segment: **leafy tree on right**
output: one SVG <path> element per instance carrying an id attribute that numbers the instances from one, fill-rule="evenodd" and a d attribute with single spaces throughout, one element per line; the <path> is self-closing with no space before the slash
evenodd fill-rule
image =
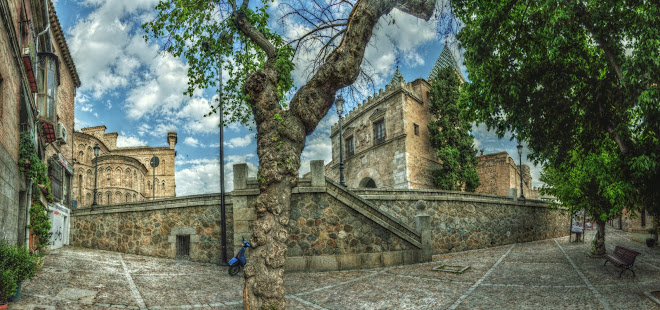
<path id="1" fill-rule="evenodd" d="M 660 7 L 651 1 L 588 0 L 584 1 L 506 1 L 486 2 L 474 0 L 453 0 L 452 6 L 456 15 L 465 25 L 457 36 L 465 50 L 465 61 L 471 82 L 466 87 L 468 109 L 479 122 L 485 123 L 502 137 L 507 131 L 527 142 L 533 161 L 553 169 L 552 174 L 568 177 L 547 177 L 549 186 L 566 189 L 554 193 L 561 202 L 576 201 L 575 193 L 588 187 L 591 194 L 581 196 L 593 206 L 587 209 L 593 217 L 603 221 L 619 214 L 623 200 L 628 211 L 645 208 L 656 216 L 660 215 L 660 109 Z M 594 206 L 601 198 L 608 201 L 608 211 Z M 603 249 L 604 238 L 598 238 L 596 248 Z M 604 235 L 604 225 L 599 225 L 599 237 Z"/>

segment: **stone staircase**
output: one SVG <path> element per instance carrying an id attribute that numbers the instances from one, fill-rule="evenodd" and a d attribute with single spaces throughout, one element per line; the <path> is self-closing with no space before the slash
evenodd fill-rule
<path id="1" fill-rule="evenodd" d="M 325 181 L 327 194 L 340 201 L 350 208 L 361 214 L 370 220 L 391 232 L 411 244 L 420 249 L 422 248 L 421 233 L 401 222 L 391 215 L 380 210 L 373 204 L 337 183 L 326 177 Z"/>

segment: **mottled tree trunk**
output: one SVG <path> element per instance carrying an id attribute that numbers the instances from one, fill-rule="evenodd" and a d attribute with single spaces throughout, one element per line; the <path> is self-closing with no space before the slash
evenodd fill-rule
<path id="1" fill-rule="evenodd" d="M 243 309 L 284 309 L 286 305 L 284 298 L 284 265 L 286 257 L 291 194 L 292 190 L 297 184 L 300 159 L 306 135 L 311 134 L 333 103 L 336 91 L 351 84 L 356 80 L 368 41 L 379 18 L 397 7 L 408 13 L 427 19 L 432 15 L 435 1 L 425 0 L 360 0 L 355 4 L 349 17 L 346 31 L 339 46 L 330 54 L 308 82 L 298 90 L 290 102 L 290 110 L 282 110 L 278 99 L 277 82 L 278 73 L 275 66 L 277 51 L 244 17 L 244 12 L 236 11 L 235 24 L 241 31 L 266 52 L 268 60 L 263 70 L 253 73 L 246 79 L 245 87 L 257 126 L 257 151 L 259 158 L 259 176 L 260 193 L 254 204 L 256 219 L 252 227 L 251 254 L 244 271 L 245 283 L 243 298 Z"/>
<path id="2" fill-rule="evenodd" d="M 595 222 L 597 223 L 597 227 L 596 238 L 594 242 L 595 245 L 592 248 L 592 253 L 590 254 L 597 255 L 603 255 L 606 253 L 605 244 L 605 222 L 599 219 Z"/>

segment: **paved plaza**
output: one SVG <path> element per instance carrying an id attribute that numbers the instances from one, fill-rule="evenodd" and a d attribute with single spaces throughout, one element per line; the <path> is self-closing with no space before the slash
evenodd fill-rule
<path id="1" fill-rule="evenodd" d="M 636 278 L 628 271 L 619 279 L 619 270 L 611 265 L 603 266 L 604 258 L 588 258 L 587 254 L 594 232 L 588 230 L 585 243 L 568 243 L 568 237 L 436 256 L 434 262 L 396 267 L 336 272 L 308 272 L 286 273 L 286 294 L 288 308 L 293 309 L 660 309 L 660 305 L 647 296 L 651 291 L 660 291 L 660 250 L 631 240 L 631 234 L 609 229 L 606 237 L 608 253 L 612 251 L 615 245 L 622 245 L 641 252 L 635 264 Z M 241 309 L 242 276 L 229 277 L 226 267 L 119 253 L 68 247 L 54 251 L 46 257 L 45 266 L 34 279 L 24 282 L 20 302 L 10 304 L 9 309 L 105 309 L 117 308 L 140 309 Z M 461 274 L 435 271 L 431 268 L 445 264 L 471 267 Z"/>

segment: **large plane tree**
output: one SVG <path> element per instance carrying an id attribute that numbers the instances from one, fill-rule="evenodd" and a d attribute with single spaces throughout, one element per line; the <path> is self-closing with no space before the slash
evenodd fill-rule
<path id="1" fill-rule="evenodd" d="M 566 169 L 560 173 L 569 177 L 574 166 L 576 151 L 590 162 L 579 164 L 581 172 L 600 173 L 605 171 L 594 166 L 608 161 L 602 156 L 615 157 L 620 165 L 608 168 L 607 175 L 585 175 L 578 178 L 580 182 L 614 205 L 626 199 L 626 209 L 645 208 L 658 214 L 658 191 L 660 171 L 660 7 L 652 1 L 618 0 L 551 1 L 523 1 L 511 0 L 487 2 L 476 0 L 453 0 L 452 7 L 464 25 L 458 36 L 465 51 L 465 62 L 471 83 L 466 86 L 469 99 L 469 110 L 501 136 L 509 132 L 527 143 L 533 159 L 555 169 Z M 617 213 L 606 210 L 595 215 L 601 220 Z M 604 236 L 604 225 L 598 225 L 599 236 Z M 598 185 L 586 179 L 601 180 Z M 567 179 L 559 177 L 549 180 L 560 181 Z"/>
<path id="2" fill-rule="evenodd" d="M 157 14 L 154 20 L 143 25 L 149 37 L 163 41 L 164 50 L 174 55 L 186 58 L 189 66 L 188 94 L 217 85 L 218 80 L 213 69 L 221 62 L 229 72 L 230 78 L 224 86 L 224 110 L 235 119 L 245 121 L 253 116 L 256 126 L 259 163 L 258 176 L 261 192 L 254 204 L 256 219 L 252 227 L 252 255 L 244 271 L 246 282 L 243 297 L 244 308 L 255 309 L 285 308 L 283 280 L 291 193 L 297 183 L 301 152 L 307 135 L 311 134 L 332 105 L 337 91 L 350 85 L 358 78 L 366 47 L 379 18 L 396 8 L 420 18 L 429 19 L 435 11 L 435 0 L 294 1 L 290 4 L 283 3 L 291 9 L 285 17 L 298 18 L 305 21 L 311 30 L 293 42 L 287 42 L 270 27 L 266 0 L 251 4 L 246 0 L 241 3 L 230 0 L 213 1 L 193 0 L 163 0 L 156 7 Z M 291 74 L 293 67 L 292 58 L 299 43 L 309 39 L 321 43 L 319 55 L 307 82 L 292 93 L 293 81 Z"/>

